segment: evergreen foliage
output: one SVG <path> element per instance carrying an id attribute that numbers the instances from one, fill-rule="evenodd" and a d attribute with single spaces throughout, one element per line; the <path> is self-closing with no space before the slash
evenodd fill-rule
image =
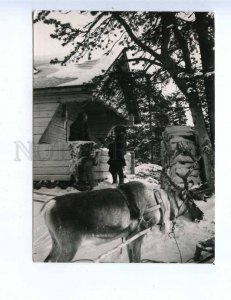
<path id="1" fill-rule="evenodd" d="M 72 45 L 72 49 L 62 60 L 54 59 L 51 63 L 60 63 L 64 65 L 70 61 L 77 62 L 83 57 L 92 60 L 92 53 L 98 49 L 104 50 L 105 55 L 109 55 L 115 45 L 128 50 L 131 54 L 133 63 L 141 65 L 144 73 L 151 75 L 149 87 L 154 89 L 147 92 L 147 87 L 139 92 L 146 91 L 150 112 L 155 105 L 156 114 L 152 119 L 153 125 L 160 127 L 167 123 L 166 116 L 161 117 L 161 123 L 158 117 L 158 104 L 162 110 L 166 110 L 163 94 L 158 101 L 153 100 L 156 91 L 162 91 L 170 82 L 176 86 L 177 97 L 184 99 L 191 112 L 194 124 L 199 136 L 199 143 L 202 153 L 205 145 L 212 150 L 203 153 L 203 157 L 208 181 L 213 179 L 213 165 L 214 127 L 214 17 L 212 13 L 155 12 L 80 12 L 80 14 L 89 16 L 88 24 L 75 28 L 69 23 L 63 23 L 57 19 L 57 13 L 46 11 L 40 11 L 33 22 L 42 21 L 46 24 L 54 25 L 54 32 L 50 37 L 60 40 L 63 46 Z M 179 107 L 180 103 L 171 102 L 171 107 Z M 154 84 L 160 81 L 160 89 Z M 168 116 L 170 124 L 175 121 Z M 141 104 L 143 95 L 139 95 Z M 159 133 L 155 133 L 155 137 L 159 137 Z M 176 114 L 177 109 L 171 109 Z M 122 104 L 118 109 L 123 110 Z M 174 97 L 167 99 L 172 101 Z"/>

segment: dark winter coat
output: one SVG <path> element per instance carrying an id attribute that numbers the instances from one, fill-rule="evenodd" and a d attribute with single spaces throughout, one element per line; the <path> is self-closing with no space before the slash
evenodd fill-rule
<path id="1" fill-rule="evenodd" d="M 125 159 L 124 156 L 126 153 L 126 144 L 125 140 L 119 139 L 121 140 L 116 140 L 109 144 L 108 148 L 109 150 L 109 159 L 108 164 L 111 166 L 122 167 L 126 165 Z"/>

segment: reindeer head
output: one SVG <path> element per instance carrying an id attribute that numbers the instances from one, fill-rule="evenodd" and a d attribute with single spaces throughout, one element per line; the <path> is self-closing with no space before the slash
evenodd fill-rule
<path id="1" fill-rule="evenodd" d="M 175 183 L 176 182 L 173 182 L 169 175 L 165 173 L 163 173 L 170 183 L 173 188 L 173 190 L 177 193 L 179 197 L 183 202 L 187 208 L 190 216 L 193 221 L 199 221 L 203 219 L 204 214 L 197 206 L 194 201 L 195 200 L 202 200 L 202 195 L 198 193 L 197 193 L 195 188 L 190 189 L 188 183 L 187 179 L 190 173 L 189 174 L 189 170 L 184 176 L 180 176 L 178 173 L 178 176 L 182 178 L 184 184 L 183 188 Z"/>

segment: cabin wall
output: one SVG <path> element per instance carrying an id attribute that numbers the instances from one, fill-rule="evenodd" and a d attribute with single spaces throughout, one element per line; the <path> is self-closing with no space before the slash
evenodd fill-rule
<path id="1" fill-rule="evenodd" d="M 63 107 L 62 104 L 77 103 L 77 101 L 79 106 L 82 103 L 86 103 L 87 101 L 91 101 L 92 97 L 90 92 L 84 91 L 82 87 L 71 87 L 44 88 L 40 89 L 34 89 L 33 102 L 34 100 L 33 109 L 33 140 L 34 144 L 43 143 L 52 143 L 58 141 L 66 141 L 65 127 L 64 126 L 63 117 L 58 114 L 56 114 L 57 110 Z M 54 114 L 56 119 L 53 120 Z M 50 123 L 52 119 L 52 125 Z M 52 126 L 48 129 L 48 128 L 49 126 Z"/>
<path id="2" fill-rule="evenodd" d="M 71 158 L 68 140 L 69 136 L 69 126 L 83 109 L 88 115 L 89 134 L 94 142 L 102 142 L 107 136 L 113 126 L 127 123 L 124 119 L 116 114 L 113 110 L 106 108 L 103 104 L 96 101 L 92 101 L 91 96 L 86 93 L 79 91 L 75 88 L 59 88 L 58 92 L 51 89 L 34 90 L 33 121 L 33 131 L 34 153 L 33 165 L 34 171 L 34 181 L 47 180 L 58 180 L 69 181 L 71 174 L 70 168 L 71 164 Z M 95 180 L 101 180 L 110 177 L 109 169 L 107 149 L 101 149 L 100 160 L 99 165 L 95 166 L 93 170 L 93 176 Z M 131 172 L 131 155 L 126 156 L 127 163 L 126 170 L 127 173 Z"/>
<path id="3" fill-rule="evenodd" d="M 76 119 L 78 115 L 81 111 L 85 111 L 88 116 L 88 121 L 89 133 L 91 140 L 98 143 L 103 142 L 112 128 L 117 125 L 127 124 L 127 121 L 110 109 L 105 107 L 100 101 L 92 101 L 82 94 L 76 94 L 74 100 L 73 99 L 74 95 L 58 95 L 53 94 L 48 96 L 45 91 L 39 91 L 40 94 L 34 96 L 34 104 L 33 109 L 34 113 L 33 118 L 34 123 L 33 126 L 33 132 L 34 144 L 43 143 L 67 142 L 69 138 L 70 126 Z M 66 118 L 69 119 L 67 123 L 65 122 Z M 64 112 L 64 106 L 66 111 L 66 115 Z"/>
<path id="4" fill-rule="evenodd" d="M 44 104 L 40 99 L 36 99 L 34 100 L 33 111 L 33 143 L 35 144 L 39 143 L 42 137 L 53 117 L 58 109 L 59 103 L 50 102 L 48 101 Z"/>
<path id="5" fill-rule="evenodd" d="M 40 143 L 48 144 L 51 143 L 62 142 L 66 142 L 68 137 L 67 136 L 68 132 L 67 131 L 67 125 L 65 117 L 65 112 L 64 108 L 62 104 L 59 104 L 59 106 L 56 111 L 46 130 L 43 135 L 41 139 L 40 138 Z"/>
<path id="6" fill-rule="evenodd" d="M 48 180 L 61 180 L 66 181 L 70 180 L 70 169 L 71 159 L 69 147 L 69 144 L 65 143 L 55 143 L 51 144 L 40 144 L 34 145 L 33 170 L 33 181 Z"/>

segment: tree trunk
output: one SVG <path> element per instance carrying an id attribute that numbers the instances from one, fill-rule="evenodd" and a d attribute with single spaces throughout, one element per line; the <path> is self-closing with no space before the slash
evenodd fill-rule
<path id="1" fill-rule="evenodd" d="M 214 187 L 214 155 L 212 147 L 208 133 L 206 127 L 202 110 L 200 102 L 198 98 L 197 97 L 196 93 L 191 93 L 188 97 L 189 101 L 189 105 L 194 123 L 195 128 L 198 133 L 198 140 L 200 148 L 200 151 L 203 159 L 205 176 L 209 189 Z"/>
<path id="2" fill-rule="evenodd" d="M 203 158 L 204 162 L 206 179 L 208 184 L 212 186 L 214 184 L 213 155 L 213 151 L 211 145 L 210 138 L 207 131 L 199 97 L 193 85 L 192 80 L 187 78 L 183 79 L 178 77 L 179 73 L 183 71 L 179 67 L 171 57 L 168 52 L 168 44 L 170 39 L 169 30 L 165 30 L 165 37 L 163 34 L 163 44 L 161 48 L 161 54 L 157 53 L 151 48 L 147 45 L 142 42 L 133 32 L 131 28 L 121 16 L 118 12 L 111 13 L 119 23 L 123 26 L 130 37 L 142 50 L 146 52 L 151 54 L 156 60 L 160 62 L 165 70 L 168 71 L 172 78 L 176 84 L 186 97 L 188 99 L 191 112 L 195 127 L 198 133 L 199 137 L 199 145 L 203 154 Z M 189 59 L 191 58 L 186 57 L 190 54 L 184 51 L 185 56 L 184 59 Z M 205 144 L 206 140 L 208 151 L 204 152 Z M 191 87 L 192 91 L 189 91 Z"/>
<path id="3" fill-rule="evenodd" d="M 151 100 L 151 92 L 150 94 L 151 88 L 151 84 L 149 75 L 146 75 L 147 87 L 147 96 L 148 100 L 149 114 L 149 127 L 150 143 L 150 153 L 151 163 L 154 163 L 154 159 L 153 144 L 152 127 L 152 117 Z"/>
<path id="4" fill-rule="evenodd" d="M 166 62 L 168 70 L 171 76 L 179 88 L 188 100 L 191 113 L 195 128 L 198 133 L 198 140 L 203 160 L 204 166 L 205 176 L 208 186 L 212 188 L 214 187 L 214 154 L 210 138 L 207 131 L 203 113 L 202 111 L 201 102 L 197 93 L 196 88 L 192 81 L 189 79 L 178 78 L 178 71 L 175 66 L 171 61 L 171 59 L 166 58 Z"/>
<path id="5" fill-rule="evenodd" d="M 215 139 L 215 100 L 214 77 L 214 39 L 209 37 L 209 26 L 207 17 L 207 13 L 203 12 L 195 12 L 196 19 L 195 24 L 201 55 L 203 73 L 206 74 L 210 73 L 210 75 L 204 77 L 204 81 L 205 91 L 207 101 L 209 118 L 210 123 L 211 139 L 212 144 L 214 149 Z"/>

